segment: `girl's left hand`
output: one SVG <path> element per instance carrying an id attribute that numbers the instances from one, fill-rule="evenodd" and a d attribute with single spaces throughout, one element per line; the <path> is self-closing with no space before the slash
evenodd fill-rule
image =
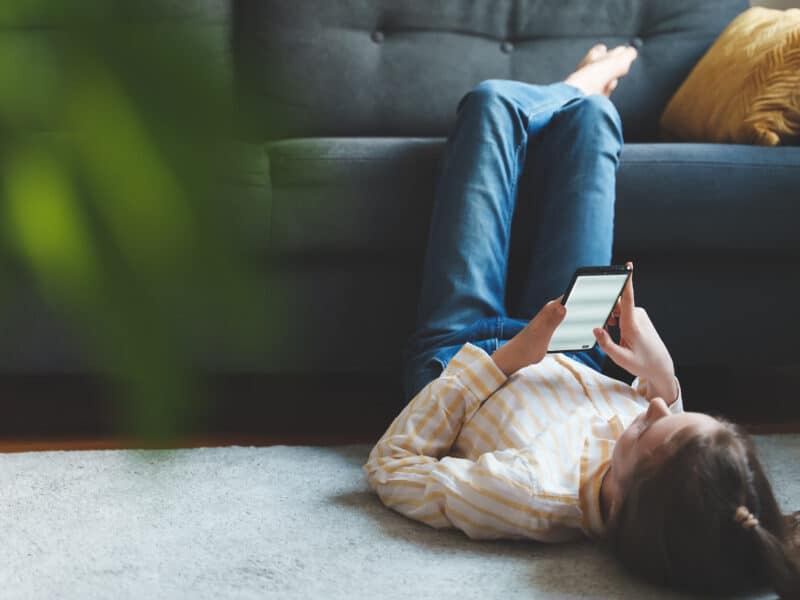
<path id="1" fill-rule="evenodd" d="M 561 303 L 563 295 L 548 302 L 527 325 L 508 342 L 493 353 L 492 357 L 503 372 L 509 376 L 521 368 L 541 361 L 547 353 L 547 348 L 555 330 L 566 316 L 566 308 Z"/>

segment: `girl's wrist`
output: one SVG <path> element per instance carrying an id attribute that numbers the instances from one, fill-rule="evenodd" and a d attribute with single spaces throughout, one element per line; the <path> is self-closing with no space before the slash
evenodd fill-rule
<path id="1" fill-rule="evenodd" d="M 648 369 L 646 374 L 641 378 L 656 382 L 668 382 L 675 376 L 674 365 L 671 358 L 663 360 L 660 360 L 650 368 Z"/>
<path id="2" fill-rule="evenodd" d="M 500 370 L 508 377 L 521 368 L 520 353 L 517 345 L 518 341 L 516 336 L 492 353 L 491 357 Z"/>
<path id="3" fill-rule="evenodd" d="M 661 397 L 669 406 L 677 399 L 679 390 L 676 376 L 673 374 L 669 375 L 665 375 L 657 379 L 649 380 L 648 383 L 649 400 L 656 397 Z"/>
<path id="4" fill-rule="evenodd" d="M 514 336 L 498 349 L 491 355 L 500 369 L 508 376 L 525 367 L 539 362 L 543 359 L 544 355 L 541 349 L 537 349 L 537 345 L 531 336 L 531 332 L 526 327 Z"/>

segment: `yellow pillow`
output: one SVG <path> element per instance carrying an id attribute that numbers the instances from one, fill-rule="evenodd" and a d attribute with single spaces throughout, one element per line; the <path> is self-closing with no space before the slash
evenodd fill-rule
<path id="1" fill-rule="evenodd" d="M 741 143 L 771 146 L 800 142 L 800 9 L 778 10 L 754 7 L 736 16 L 694 68 L 667 105 L 660 122 L 663 133 L 669 138 L 688 141 Z"/>

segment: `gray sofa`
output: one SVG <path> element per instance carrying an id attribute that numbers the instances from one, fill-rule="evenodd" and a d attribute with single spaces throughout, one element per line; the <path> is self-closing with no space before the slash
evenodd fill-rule
<path id="1" fill-rule="evenodd" d="M 196 23 L 218 36 L 220 64 L 227 68 L 241 106 L 259 117 L 237 143 L 249 160 L 225 185 L 223 201 L 269 202 L 271 222 L 250 231 L 264 259 L 264 276 L 283 298 L 276 320 L 284 325 L 282 338 L 269 340 L 266 356 L 224 356 L 212 348 L 199 348 L 203 365 L 226 372 L 375 375 L 392 382 L 393 401 L 401 402 L 401 360 L 406 340 L 413 329 L 423 259 L 439 162 L 460 96 L 484 79 L 502 77 L 543 84 L 564 78 L 594 42 L 638 44 L 639 58 L 612 96 L 622 116 L 626 141 L 618 177 L 614 260 L 636 262 L 637 301 L 646 307 L 681 368 L 798 366 L 793 344 L 800 334 L 800 320 L 793 313 L 798 296 L 800 148 L 661 142 L 657 120 L 671 95 L 728 22 L 749 5 L 743 0 L 195 0 L 187 3 L 166 3 L 168 20 Z M 5 372 L 77 370 L 83 369 L 77 348 L 51 322 L 29 314 L 31 303 L 24 302 L 26 315 L 4 330 L 16 340 L 0 356 Z"/>
<path id="2" fill-rule="evenodd" d="M 749 6 L 745 0 L 697 0 L 435 1 L 240 0 L 237 4 L 234 46 L 241 90 L 251 103 L 271 106 L 275 141 L 267 142 L 272 192 L 271 250 L 295 263 L 288 277 L 304 307 L 291 319 L 301 319 L 330 343 L 301 349 L 288 366 L 310 365 L 312 369 L 397 371 L 404 341 L 412 327 L 438 164 L 459 97 L 482 80 L 502 77 L 543 84 L 563 78 L 596 40 L 611 45 L 636 41 L 640 57 L 611 97 L 622 115 L 626 141 L 618 177 L 614 260 L 635 260 L 638 302 L 647 307 L 679 366 L 770 365 L 799 363 L 792 346 L 800 331 L 800 320 L 792 314 L 798 292 L 800 148 L 661 143 L 658 128 L 659 114 L 689 71 L 731 19 Z"/>

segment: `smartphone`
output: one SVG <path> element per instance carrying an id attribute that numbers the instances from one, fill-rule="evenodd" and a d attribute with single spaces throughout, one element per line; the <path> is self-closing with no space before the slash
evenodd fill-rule
<path id="1" fill-rule="evenodd" d="M 626 265 L 579 267 L 574 273 L 561 302 L 568 308 L 565 318 L 554 332 L 547 350 L 548 353 L 586 351 L 593 349 L 597 343 L 592 329 L 596 327 L 604 327 L 632 272 L 632 268 Z"/>

